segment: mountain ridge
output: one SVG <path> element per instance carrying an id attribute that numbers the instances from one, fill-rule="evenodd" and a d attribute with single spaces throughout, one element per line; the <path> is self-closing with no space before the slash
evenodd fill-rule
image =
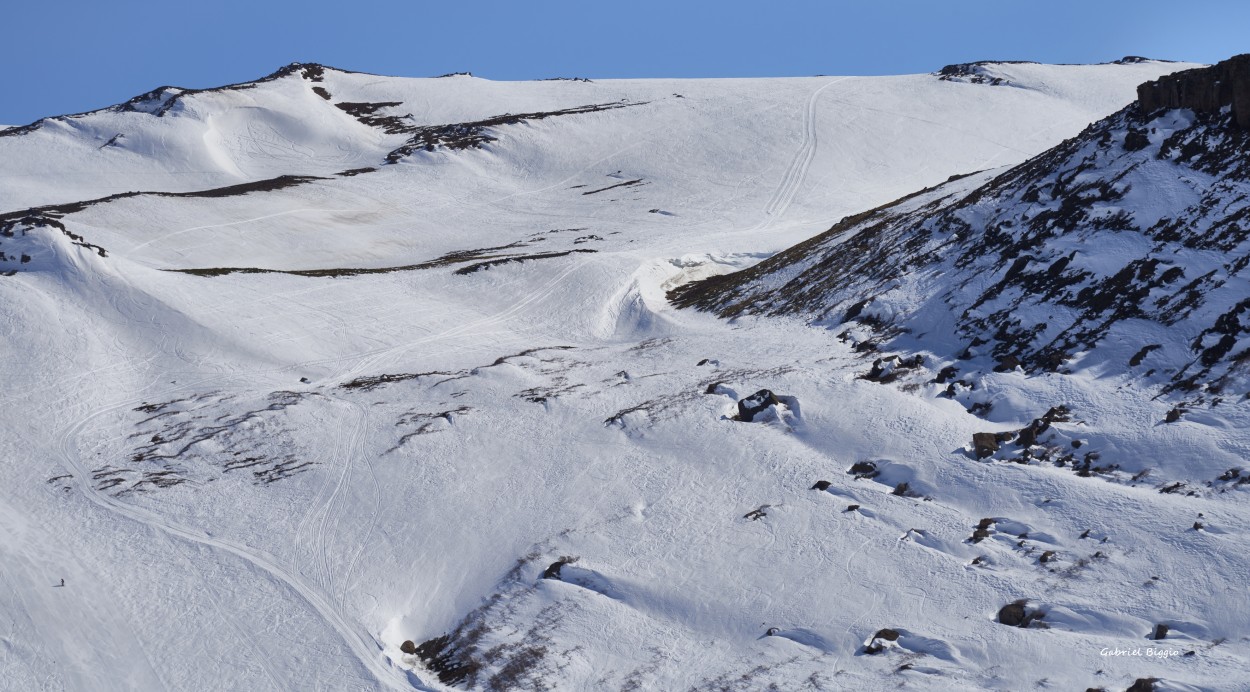
<path id="1" fill-rule="evenodd" d="M 965 180 L 931 191 L 934 201 L 909 207 L 907 198 L 838 223 L 831 230 L 740 274 L 719 276 L 676 289 L 668 295 L 678 305 L 712 310 L 725 317 L 746 314 L 803 315 L 818 324 L 860 323 L 886 333 L 932 332 L 936 323 L 913 319 L 923 312 L 952 310 L 955 328 L 968 346 L 936 350 L 949 359 L 971 359 L 976 352 L 993 359 L 989 365 L 1053 371 L 1112 337 L 1109 333 L 1122 320 L 1154 319 L 1159 329 L 1181 329 L 1197 352 L 1186 358 L 1174 353 L 1157 366 L 1173 373 L 1163 391 L 1220 393 L 1227 384 L 1244 385 L 1242 366 L 1250 352 L 1238 347 L 1239 315 L 1245 306 L 1219 290 L 1231 281 L 1237 287 L 1250 256 L 1230 255 L 1225 264 L 1207 269 L 1202 252 L 1250 251 L 1243 228 L 1250 185 L 1250 141 L 1227 112 L 1174 116 L 1165 111 L 1146 115 L 1136 103 L 1047 152 L 969 188 Z M 929 273 L 965 286 L 975 277 L 980 292 L 961 296 L 956 289 L 937 289 L 946 305 L 897 303 L 888 294 L 925 293 L 924 289 L 893 286 L 928 282 Z M 1181 324 L 1205 306 L 1208 292 L 1226 296 L 1211 299 L 1213 311 L 1191 328 Z M 1164 336 L 1136 335 L 1136 349 L 1159 348 Z M 1035 325 L 1021 312 L 1025 303 L 1052 314 Z M 1099 247 L 1124 248 L 1129 254 L 1121 261 L 1099 254 Z M 1137 250 L 1124 245 L 1134 233 L 1157 244 Z M 1176 257 L 1182 250 L 1194 253 L 1188 263 Z M 1171 206 L 1147 203 L 1151 199 L 1174 200 Z M 1211 182 L 1187 184 L 1186 174 Z M 1003 294 L 1017 296 L 1005 304 Z M 1149 298 L 1153 311 L 1141 304 Z"/>

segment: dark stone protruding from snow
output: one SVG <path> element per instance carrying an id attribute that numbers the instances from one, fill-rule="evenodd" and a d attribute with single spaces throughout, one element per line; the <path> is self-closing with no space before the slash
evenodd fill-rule
<path id="1" fill-rule="evenodd" d="M 1043 552 L 1039 559 L 1039 562 L 1044 564 L 1050 562 L 1054 560 L 1056 555 L 1056 551 L 1048 550 Z"/>
<path id="2" fill-rule="evenodd" d="M 769 627 L 766 632 L 766 636 L 775 636 L 779 631 L 779 629 L 775 627 Z"/>
<path id="3" fill-rule="evenodd" d="M 977 458 L 981 459 L 989 457 L 999 450 L 999 442 L 995 433 L 986 433 L 974 433 L 973 438 L 973 444 Z"/>
<path id="4" fill-rule="evenodd" d="M 767 513 L 763 510 L 767 509 L 767 504 L 749 512 L 742 517 L 742 518 L 754 521 L 766 517 Z"/>
<path id="5" fill-rule="evenodd" d="M 859 461 L 852 465 L 848 473 L 859 478 L 872 478 L 879 474 L 875 463 L 871 461 Z"/>
<path id="6" fill-rule="evenodd" d="M 1169 631 L 1169 627 L 1166 625 L 1161 623 L 1156 625 L 1151 637 L 1153 640 L 1161 640 L 1165 639 Z"/>
<path id="7" fill-rule="evenodd" d="M 994 371 L 999 373 L 1012 371 L 1022 364 L 1020 359 L 1016 356 L 1010 355 L 1001 360 L 993 369 Z"/>
<path id="8" fill-rule="evenodd" d="M 755 415 L 765 410 L 770 406 L 779 404 L 781 403 L 774 393 L 767 389 L 762 389 L 738 402 L 738 420 L 745 422 L 751 422 Z"/>
<path id="9" fill-rule="evenodd" d="M 1172 423 L 1179 420 L 1184 412 L 1183 408 L 1177 407 L 1169 411 L 1166 415 L 1165 422 Z"/>
<path id="10" fill-rule="evenodd" d="M 1145 131 L 1138 128 L 1129 128 L 1125 136 L 1123 145 L 1125 150 L 1132 152 L 1141 150 L 1145 148 L 1150 144 Z"/>
<path id="11" fill-rule="evenodd" d="M 540 577 L 543 579 L 554 579 L 559 580 L 561 577 L 561 573 L 563 566 L 577 561 L 578 557 L 562 556 L 546 568 Z"/>
<path id="12" fill-rule="evenodd" d="M 996 522 L 991 518 L 982 518 L 976 528 L 970 540 L 973 544 L 978 543 L 990 536 L 990 527 Z"/>
<path id="13" fill-rule="evenodd" d="M 909 483 L 905 482 L 901 482 L 897 484 L 892 492 L 893 495 L 898 496 L 907 496 L 910 490 Z"/>
<path id="14" fill-rule="evenodd" d="M 876 632 L 873 638 L 876 639 L 884 639 L 888 641 L 897 641 L 901 634 L 896 630 L 889 628 L 885 628 Z"/>
<path id="15" fill-rule="evenodd" d="M 1159 680 L 1155 678 L 1138 678 L 1125 692 L 1154 692 L 1156 688 L 1154 683 Z"/>
<path id="16" fill-rule="evenodd" d="M 830 487 L 831 483 L 829 481 L 821 480 L 815 483 L 810 489 L 814 490 L 825 491 Z"/>
<path id="17" fill-rule="evenodd" d="M 850 504 L 843 512 L 851 512 L 856 511 L 860 508 L 860 504 Z"/>
<path id="18" fill-rule="evenodd" d="M 899 631 L 888 628 L 884 628 L 876 632 L 873 637 L 864 649 L 864 653 L 874 655 L 883 651 L 886 647 L 878 640 L 893 641 L 897 641 L 900 635 Z"/>
<path id="19" fill-rule="evenodd" d="M 1018 601 L 1002 607 L 997 615 L 999 623 L 1010 626 L 1022 627 L 1027 619 L 1027 613 L 1023 602 Z"/>
<path id="20" fill-rule="evenodd" d="M 402 653 L 408 654 L 412 655 L 417 653 L 416 646 L 414 642 L 410 640 L 406 640 L 401 644 L 400 649 Z"/>
<path id="21" fill-rule="evenodd" d="M 565 563 L 560 561 L 552 563 L 542 574 L 542 579 L 559 579 L 563 567 Z"/>

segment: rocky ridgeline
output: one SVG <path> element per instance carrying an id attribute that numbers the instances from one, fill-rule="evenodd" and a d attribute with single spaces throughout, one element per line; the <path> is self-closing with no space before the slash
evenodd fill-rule
<path id="1" fill-rule="evenodd" d="M 1226 107 L 1231 108 L 1234 122 L 1242 129 L 1250 129 L 1250 54 L 1241 54 L 1210 67 L 1188 70 L 1161 77 L 1160 79 L 1138 85 L 1138 101 L 1144 114 L 1150 114 L 1163 109 L 1184 108 L 1206 113 L 1217 113 Z"/>
<path id="2" fill-rule="evenodd" d="M 679 286 L 668 295 L 674 305 L 712 311 L 727 318 L 749 315 L 796 315 L 828 327 L 844 324 L 874 351 L 926 349 L 941 359 L 969 361 L 961 370 L 1069 371 L 1086 365 L 1123 371 L 1215 405 L 1221 396 L 1244 396 L 1250 388 L 1250 299 L 1244 291 L 1250 256 L 1250 131 L 1236 126 L 1230 109 L 1150 111 L 1158 92 L 1217 106 L 1215 98 L 1197 95 L 1204 89 L 1230 101 L 1250 87 L 1250 55 L 1143 86 L 1148 98 L 1092 125 L 1078 136 L 997 176 L 956 180 L 840 221 L 827 231 L 747 269 Z M 868 379 L 887 377 L 883 360 Z"/>

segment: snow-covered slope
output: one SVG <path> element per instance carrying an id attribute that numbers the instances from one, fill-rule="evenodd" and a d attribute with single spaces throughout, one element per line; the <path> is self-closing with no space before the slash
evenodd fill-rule
<path id="1" fill-rule="evenodd" d="M 1239 318 L 1250 306 L 1244 270 L 1250 263 L 1250 133 L 1236 125 L 1227 107 L 1213 114 L 1177 109 L 1146 113 L 1135 103 L 1057 147 L 1006 172 L 988 172 L 953 181 L 867 213 L 847 217 L 825 233 L 742 272 L 685 285 L 672 294 L 679 304 L 713 309 L 724 317 L 745 314 L 804 315 L 821 324 L 853 323 L 874 333 L 872 341 L 924 349 L 997 370 L 1131 372 L 1163 386 L 1162 393 L 1191 393 L 1195 405 L 1245 397 L 1250 344 Z"/>
<path id="2" fill-rule="evenodd" d="M 1136 678 L 1160 678 L 1159 689 L 1224 689 L 1249 675 L 1245 487 L 1232 474 L 1250 443 L 1240 402 L 1224 402 L 1159 426 L 1172 404 L 1121 364 L 1092 374 L 963 373 L 950 401 L 939 362 L 885 362 L 871 381 L 863 349 L 799 318 L 746 318 L 731 322 L 667 305 L 664 292 L 688 281 L 751 265 L 829 225 L 955 175 L 1023 162 L 1130 102 L 1137 84 L 1189 65 L 1134 61 L 1093 67 L 990 63 L 907 77 L 496 83 L 465 76 L 409 81 L 297 64 L 255 83 L 208 91 L 159 90 L 118 107 L 0 132 L 0 283 L 2 411 L 0 490 L 0 674 L 15 689 L 897 689 L 1127 688 Z M 1009 463 L 1022 449 L 1004 440 L 989 462 L 977 460 L 973 434 L 1024 430 L 1045 443 L 1031 449 L 1066 466 Z M 915 196 L 908 210 L 951 203 L 993 175 L 981 174 Z M 999 623 L 1000 608 L 1022 598 L 1031 628 Z M 737 421 L 738 401 L 767 387 L 764 410 Z M 987 420 L 967 408 L 991 403 Z"/>

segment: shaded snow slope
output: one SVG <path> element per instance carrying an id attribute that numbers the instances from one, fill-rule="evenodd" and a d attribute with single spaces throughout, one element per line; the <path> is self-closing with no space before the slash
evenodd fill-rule
<path id="1" fill-rule="evenodd" d="M 0 459 L 0 678 L 16 689 L 307 689 L 309 680 L 326 689 L 1124 689 L 1140 678 L 1159 678 L 1158 689 L 1221 689 L 1250 675 L 1244 473 L 1247 413 L 1238 401 L 1203 407 L 1162 425 L 1174 405 L 1130 368 L 992 372 L 988 343 L 974 354 L 981 370 L 948 376 L 945 359 L 888 359 L 859 346 L 871 323 L 845 339 L 794 316 L 722 318 L 669 306 L 665 292 L 691 281 L 748 267 L 844 218 L 963 173 L 1022 162 L 1126 104 L 1138 82 L 1187 66 L 1146 62 L 1105 66 L 978 65 L 1001 83 L 925 75 L 883 78 L 495 83 L 464 76 L 407 81 L 298 64 L 258 83 L 208 91 L 159 90 L 115 109 L 47 121 L 0 136 L 0 382 Z M 986 172 L 923 192 L 889 214 L 953 204 L 995 177 Z M 777 401 L 742 423 L 736 402 L 766 388 Z M 1151 151 L 1088 150 L 1157 173 Z M 1202 123 L 1155 121 L 1150 147 Z M 1021 599 L 1029 627 L 999 623 L 999 609 Z M 866 246 L 883 276 L 896 257 Z M 977 458 L 978 432 L 998 447 Z"/>

